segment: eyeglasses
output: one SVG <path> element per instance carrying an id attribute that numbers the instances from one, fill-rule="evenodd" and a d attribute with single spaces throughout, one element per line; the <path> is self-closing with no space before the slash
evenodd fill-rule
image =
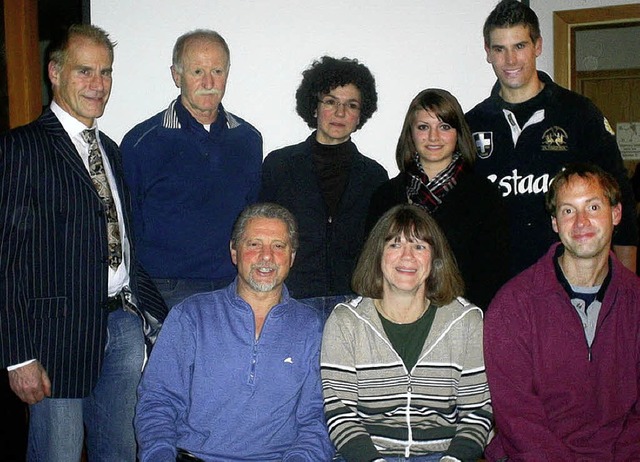
<path id="1" fill-rule="evenodd" d="M 345 103 L 341 102 L 333 97 L 325 97 L 317 101 L 326 109 L 332 110 L 336 113 L 341 105 L 345 111 L 352 113 L 358 113 L 361 109 L 361 104 L 356 101 L 349 101 Z"/>

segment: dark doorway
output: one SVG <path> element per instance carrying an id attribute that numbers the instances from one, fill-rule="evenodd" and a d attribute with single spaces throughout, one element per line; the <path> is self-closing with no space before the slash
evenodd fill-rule
<path id="1" fill-rule="evenodd" d="M 38 0 L 38 30 L 41 50 L 43 50 L 41 67 L 43 71 L 42 78 L 43 90 L 48 89 L 48 79 L 46 73 L 46 59 L 44 51 L 49 43 L 67 29 L 71 24 L 90 23 L 90 15 L 89 0 Z M 47 91 L 43 91 L 43 106 L 47 106 L 50 102 L 50 93 Z"/>

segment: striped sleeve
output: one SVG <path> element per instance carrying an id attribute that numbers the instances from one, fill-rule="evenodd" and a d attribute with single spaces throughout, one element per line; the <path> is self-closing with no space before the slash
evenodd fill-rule
<path id="1" fill-rule="evenodd" d="M 461 460 L 466 460 L 470 457 L 476 457 L 486 446 L 488 437 L 493 427 L 493 416 L 490 396 L 483 358 L 483 325 L 479 312 L 469 324 L 465 341 L 462 369 L 458 385 L 457 405 L 458 411 L 458 418 L 455 435 L 446 453 Z"/>
<path id="2" fill-rule="evenodd" d="M 0 139 L 0 304 L 0 344 L 2 355 L 0 359 L 0 367 L 5 367 L 36 358 L 36 353 L 31 341 L 30 326 L 27 315 L 27 301 L 22 282 L 26 280 L 26 267 L 30 246 L 29 242 L 33 220 L 29 191 L 32 187 L 28 183 L 30 164 L 23 159 L 24 145 L 8 135 Z M 39 149 L 36 147 L 27 145 L 27 149 Z M 35 144 L 36 140 L 31 140 L 27 142 Z"/>
<path id="3" fill-rule="evenodd" d="M 357 412 L 358 386 L 355 362 L 354 341 L 350 332 L 333 316 L 328 319 L 325 327 L 322 345 L 321 368 L 325 412 L 330 438 L 342 456 L 350 462 L 366 462 L 382 457 L 376 449 L 367 430 L 361 422 Z"/>

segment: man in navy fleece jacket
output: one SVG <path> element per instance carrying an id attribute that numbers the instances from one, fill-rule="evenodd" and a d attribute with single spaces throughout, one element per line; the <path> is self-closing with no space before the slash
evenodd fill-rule
<path id="1" fill-rule="evenodd" d="M 254 127 L 236 115 L 226 110 L 222 103 L 230 67 L 230 53 L 226 40 L 215 31 L 199 29 L 184 34 L 178 38 L 174 47 L 171 75 L 181 94 L 164 110 L 137 125 L 124 136 L 121 146 L 125 178 L 131 192 L 132 212 L 139 260 L 153 279 L 168 306 L 172 307 L 190 295 L 226 287 L 236 275 L 227 248 L 234 220 L 245 206 L 256 202 L 261 183 L 262 137 Z"/>

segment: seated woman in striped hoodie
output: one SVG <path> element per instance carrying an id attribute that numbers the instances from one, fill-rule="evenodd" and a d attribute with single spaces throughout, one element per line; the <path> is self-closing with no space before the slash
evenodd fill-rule
<path id="1" fill-rule="evenodd" d="M 325 412 L 331 438 L 339 453 L 337 460 L 352 462 L 388 461 L 474 461 L 481 456 L 493 425 L 491 404 L 482 351 L 482 310 L 461 297 L 463 283 L 446 239 L 433 218 L 414 205 L 399 205 L 388 211 L 373 228 L 360 256 L 352 281 L 353 290 L 361 296 L 349 302 L 337 305 L 328 320 L 324 332 L 321 362 Z"/>

